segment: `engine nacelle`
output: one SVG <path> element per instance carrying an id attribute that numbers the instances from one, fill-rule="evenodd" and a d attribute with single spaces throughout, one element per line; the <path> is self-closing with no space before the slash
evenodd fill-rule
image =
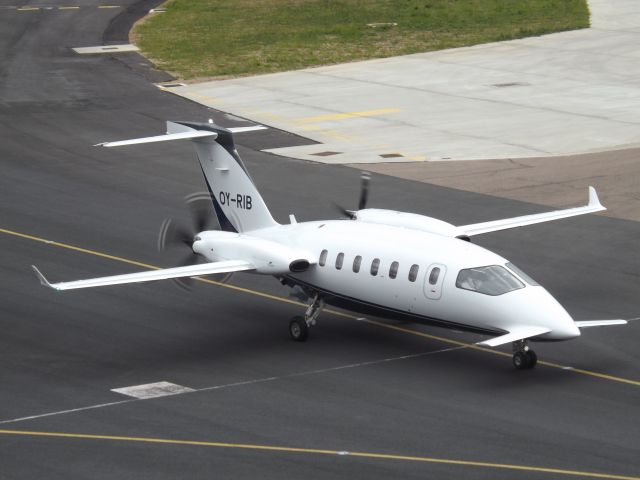
<path id="1" fill-rule="evenodd" d="M 309 252 L 284 246 L 276 242 L 243 234 L 221 231 L 207 231 L 199 233 L 193 245 L 193 250 L 213 262 L 228 260 L 245 260 L 255 265 L 257 273 L 273 275 L 279 275 L 304 272 L 317 261 Z"/>
<path id="2" fill-rule="evenodd" d="M 389 225 L 411 229 L 424 231 L 451 237 L 457 237 L 460 233 L 456 226 L 438 219 L 417 214 L 381 209 L 364 209 L 354 212 L 355 220 L 364 222 Z"/>

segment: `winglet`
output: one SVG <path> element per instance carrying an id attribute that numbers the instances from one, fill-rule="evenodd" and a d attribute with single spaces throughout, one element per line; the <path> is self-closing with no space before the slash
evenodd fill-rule
<path id="1" fill-rule="evenodd" d="M 42 285 L 49 288 L 56 290 L 58 290 L 50 284 L 50 283 L 44 276 L 37 268 L 35 265 L 32 265 L 32 269 L 33 269 L 41 284 Z"/>
<path id="2" fill-rule="evenodd" d="M 594 187 L 589 185 L 588 189 L 589 193 L 589 201 L 588 206 L 590 207 L 601 208 L 602 210 L 606 210 L 606 207 L 603 206 L 599 200 L 597 193 Z"/>

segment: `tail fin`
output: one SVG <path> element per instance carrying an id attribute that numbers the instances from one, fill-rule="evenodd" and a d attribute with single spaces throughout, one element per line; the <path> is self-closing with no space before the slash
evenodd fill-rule
<path id="1" fill-rule="evenodd" d="M 160 136 L 97 144 L 106 147 L 111 147 L 136 144 L 189 139 L 194 143 L 198 159 L 222 230 L 239 233 L 277 225 L 238 154 L 234 143 L 232 130 L 245 131 L 260 129 L 265 127 L 246 127 L 229 130 L 211 123 L 177 122 L 167 122 L 167 134 Z"/>
<path id="2" fill-rule="evenodd" d="M 167 122 L 167 134 L 199 131 L 210 132 L 215 132 L 218 136 L 206 136 L 192 138 L 197 155 L 221 228 L 226 231 L 241 232 L 249 231 L 277 225 L 238 154 L 234 144 L 233 135 L 231 131 L 211 123 L 173 122 Z"/>

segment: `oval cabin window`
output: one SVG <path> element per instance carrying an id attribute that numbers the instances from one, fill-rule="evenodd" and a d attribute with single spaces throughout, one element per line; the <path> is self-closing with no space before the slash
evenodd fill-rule
<path id="1" fill-rule="evenodd" d="M 325 249 L 324 251 L 323 249 L 320 255 L 319 262 L 320 267 L 321 266 L 325 266 L 328 253 L 329 252 Z"/>
<path id="2" fill-rule="evenodd" d="M 440 272 L 440 268 L 438 267 L 434 267 L 431 272 L 429 278 L 429 283 L 434 286 L 437 282 L 439 277 Z"/>

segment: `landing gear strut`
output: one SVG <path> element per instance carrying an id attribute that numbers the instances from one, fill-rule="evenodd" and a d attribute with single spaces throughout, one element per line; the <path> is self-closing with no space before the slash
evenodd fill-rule
<path id="1" fill-rule="evenodd" d="M 317 319 L 325 305 L 324 300 L 320 298 L 318 294 L 315 294 L 312 302 L 307 309 L 304 316 L 297 316 L 293 317 L 289 324 L 289 333 L 294 340 L 302 342 L 307 340 L 309 332 L 309 327 L 315 325 Z"/>
<path id="2" fill-rule="evenodd" d="M 521 370 L 534 368 L 537 362 L 537 356 L 534 351 L 529 348 L 527 339 L 523 339 L 512 343 L 513 353 L 513 363 L 516 369 Z"/>

